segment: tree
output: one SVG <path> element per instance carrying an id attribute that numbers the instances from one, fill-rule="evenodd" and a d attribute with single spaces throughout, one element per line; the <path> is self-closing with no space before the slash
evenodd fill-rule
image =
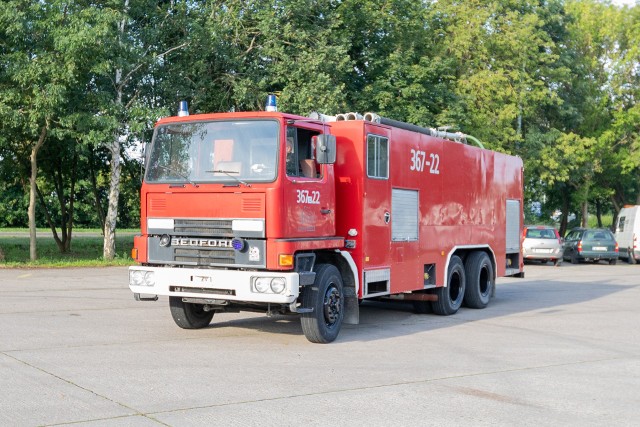
<path id="1" fill-rule="evenodd" d="M 141 1 L 132 3 L 128 0 L 110 0 L 97 9 L 114 18 L 109 21 L 109 42 L 105 41 L 100 52 L 96 52 L 92 67 L 93 74 L 87 84 L 87 89 L 93 102 L 94 114 L 92 120 L 94 129 L 86 139 L 105 145 L 109 154 L 109 185 L 107 211 L 104 220 L 104 238 L 103 255 L 105 259 L 113 259 L 116 253 L 115 240 L 120 192 L 122 160 L 126 146 L 139 139 L 141 134 L 153 124 L 154 119 L 165 110 L 157 107 L 153 92 L 156 83 L 151 77 L 153 68 L 162 68 L 169 54 L 184 47 L 185 43 L 166 36 L 174 33 L 174 24 L 180 17 L 180 9 L 172 2 Z"/>
<path id="2" fill-rule="evenodd" d="M 30 233 L 30 259 L 37 259 L 36 236 L 36 209 L 38 162 L 38 153 L 52 133 L 61 126 L 60 120 L 68 101 L 70 92 L 77 81 L 77 46 L 70 41 L 77 36 L 73 23 L 74 16 L 66 2 L 58 1 L 27 3 L 19 1 L 8 1 L 0 11 L 0 38 L 2 45 L 0 61 L 0 113 L 3 119 L 3 130 L 10 135 L 12 151 L 17 158 L 28 156 L 30 165 L 28 218 Z"/>

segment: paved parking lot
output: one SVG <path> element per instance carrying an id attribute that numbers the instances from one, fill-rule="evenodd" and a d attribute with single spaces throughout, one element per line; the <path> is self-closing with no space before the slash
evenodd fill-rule
<path id="1" fill-rule="evenodd" d="M 361 305 L 361 325 L 345 325 L 337 341 L 328 345 L 310 344 L 303 335 L 297 317 L 268 318 L 255 313 L 217 314 L 210 328 L 188 332 L 175 327 L 166 302 L 135 302 L 127 286 L 126 268 L 18 270 L 0 268 L 0 425 L 158 426 L 222 425 L 413 426 L 543 425 L 606 426 L 638 425 L 640 413 L 640 266 L 601 265 L 526 266 L 526 279 L 499 279 L 496 297 L 485 311 L 465 309 L 450 317 L 414 314 L 408 305 L 371 303 Z"/>

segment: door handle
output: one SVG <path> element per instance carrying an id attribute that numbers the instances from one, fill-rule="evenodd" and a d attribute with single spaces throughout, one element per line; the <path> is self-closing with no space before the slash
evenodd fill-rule
<path id="1" fill-rule="evenodd" d="M 327 209 L 323 208 L 320 210 L 321 214 L 326 215 L 331 213 L 332 211 L 331 209 Z"/>

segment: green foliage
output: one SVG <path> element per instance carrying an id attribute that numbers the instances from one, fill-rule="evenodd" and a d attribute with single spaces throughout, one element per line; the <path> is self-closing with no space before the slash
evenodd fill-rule
<path id="1" fill-rule="evenodd" d="M 46 211 L 58 227 L 70 214 L 76 226 L 101 227 L 107 211 L 113 150 L 120 153 L 122 164 L 118 210 L 118 226 L 136 227 L 139 220 L 138 191 L 140 182 L 139 147 L 151 139 L 151 129 L 157 118 L 174 112 L 178 101 L 187 98 L 192 112 L 262 110 L 266 93 L 278 93 L 280 110 L 305 115 L 314 110 L 329 114 L 348 111 L 375 112 L 391 118 L 430 127 L 446 126 L 478 137 L 490 148 L 516 154 L 525 160 L 526 203 L 541 202 L 543 217 L 561 209 L 565 218 L 587 204 L 613 214 L 623 205 L 640 201 L 640 6 L 622 9 L 599 0 L 467 0 L 416 1 L 412 0 L 304 0 L 122 1 L 7 0 L 0 7 L 0 225 L 25 225 L 30 150 L 46 122 L 51 125 L 39 159 L 38 185 L 46 202 L 37 209 L 37 225 L 46 226 Z"/>

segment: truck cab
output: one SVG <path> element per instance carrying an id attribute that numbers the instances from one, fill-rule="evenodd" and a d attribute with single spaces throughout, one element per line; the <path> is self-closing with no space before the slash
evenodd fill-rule
<path id="1" fill-rule="evenodd" d="M 159 121 L 146 156 L 146 171 L 141 190 L 141 235 L 135 237 L 133 255 L 140 265 L 130 270 L 130 286 L 138 300 L 156 299 L 159 294 L 169 296 L 172 314 L 177 324 L 185 328 L 196 328 L 208 324 L 216 310 L 258 310 L 273 313 L 311 313 L 313 318 L 320 309 L 311 307 L 318 302 L 310 298 L 305 303 L 301 298 L 301 287 L 314 284 L 319 260 L 334 258 L 344 244 L 344 238 L 336 236 L 334 169 L 336 147 L 335 139 L 321 122 L 276 112 L 226 113 L 165 118 Z M 344 300 L 333 302 L 331 317 L 341 320 Z M 327 321 L 323 316 L 318 322 L 326 334 Z M 342 264 L 349 262 L 347 253 L 339 256 Z M 323 335 L 312 327 L 314 336 Z M 333 338 L 329 336 L 315 339 L 322 341 Z M 355 290 L 349 293 L 355 301 Z"/>

